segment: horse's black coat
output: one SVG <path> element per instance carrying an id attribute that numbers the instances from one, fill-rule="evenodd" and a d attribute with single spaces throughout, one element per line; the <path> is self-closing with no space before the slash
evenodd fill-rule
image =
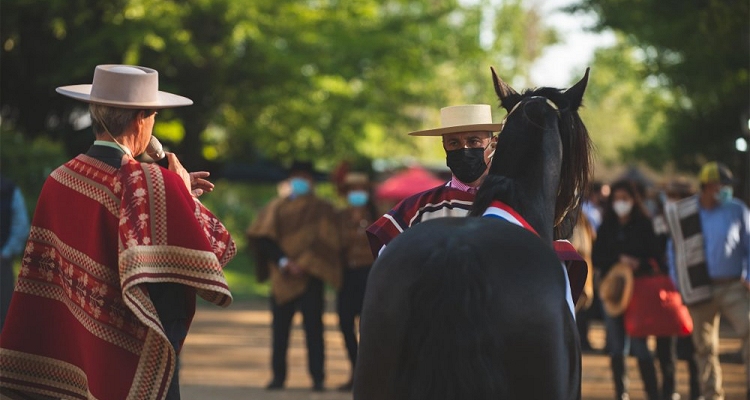
<path id="1" fill-rule="evenodd" d="M 577 202 L 588 174 L 588 136 L 576 113 L 587 75 L 582 82 L 567 91 L 545 88 L 519 95 L 495 77 L 495 86 L 503 106 L 511 112 L 499 139 L 490 174 L 480 190 L 475 205 L 477 215 L 495 198 L 516 208 L 538 232 L 539 236 L 508 222 L 490 218 L 445 218 L 426 221 L 411 228 L 392 241 L 378 259 L 370 272 L 361 321 L 361 341 L 355 375 L 354 399 L 363 399 L 580 399 L 580 349 L 574 321 L 565 299 L 566 286 L 564 272 L 551 246 L 553 237 L 564 235 L 563 220 L 574 222 L 578 211 Z"/>

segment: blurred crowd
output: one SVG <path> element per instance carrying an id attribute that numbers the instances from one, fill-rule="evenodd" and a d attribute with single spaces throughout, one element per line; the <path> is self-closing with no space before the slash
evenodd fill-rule
<path id="1" fill-rule="evenodd" d="M 620 179 L 610 183 L 593 182 L 585 199 L 582 219 L 572 240 L 583 255 L 590 247 L 590 281 L 587 286 L 588 298 L 578 303 L 577 319 L 582 349 L 586 352 L 603 352 L 609 356 L 616 399 L 629 399 L 629 385 L 625 358 L 635 356 L 647 399 L 725 399 L 719 358 L 720 318 L 724 317 L 742 342 L 741 357 L 747 369 L 750 308 L 748 277 L 748 210 L 743 202 L 733 197 L 733 180 L 731 171 L 721 163 L 711 162 L 704 165 L 696 179 L 677 178 L 658 186 L 648 186 L 636 180 Z M 673 290 L 687 321 L 679 334 L 661 335 L 665 322 L 658 317 L 636 312 L 634 304 L 648 301 L 643 290 L 634 290 L 638 280 L 646 277 L 668 279 L 667 290 Z M 588 336 L 591 320 L 601 320 L 605 326 L 606 340 L 605 348 L 594 348 Z M 685 360 L 689 374 L 689 393 L 678 393 L 675 384 L 675 365 L 678 360 Z M 639 332 L 655 332 L 655 335 L 631 335 L 628 328 L 636 324 L 644 326 Z M 654 337 L 655 348 L 649 346 L 649 336 Z"/>

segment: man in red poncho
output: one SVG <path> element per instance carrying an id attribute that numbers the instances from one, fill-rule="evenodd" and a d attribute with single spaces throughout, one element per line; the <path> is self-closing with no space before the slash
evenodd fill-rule
<path id="1" fill-rule="evenodd" d="M 92 84 L 60 87 L 58 93 L 88 103 L 96 140 L 87 153 L 78 156 L 53 171 L 43 187 L 34 216 L 18 280 L 0 342 L 0 394 L 13 398 L 119 399 L 179 399 L 177 358 L 195 310 L 196 294 L 217 305 L 228 306 L 232 299 L 221 269 L 237 252 L 227 229 L 195 197 L 214 186 L 204 179 L 208 173 L 187 173 L 173 153 L 168 153 L 169 169 L 136 161 L 150 143 L 155 117 L 158 109 L 191 105 L 192 100 L 158 90 L 158 71 L 143 67 L 119 65 L 97 65 Z"/>

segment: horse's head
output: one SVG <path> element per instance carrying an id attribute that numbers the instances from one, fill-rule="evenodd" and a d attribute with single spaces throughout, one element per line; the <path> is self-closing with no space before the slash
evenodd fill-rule
<path id="1" fill-rule="evenodd" d="M 502 130 L 499 135 L 495 154 L 488 174 L 477 195 L 472 215 L 481 215 L 493 199 L 498 199 L 508 204 L 524 216 L 544 239 L 565 238 L 570 236 L 580 210 L 580 199 L 587 184 L 590 170 L 590 138 L 578 112 L 588 80 L 588 69 L 580 81 L 567 90 L 546 87 L 526 90 L 521 95 L 500 79 L 492 68 L 494 86 L 502 106 L 508 113 Z"/>

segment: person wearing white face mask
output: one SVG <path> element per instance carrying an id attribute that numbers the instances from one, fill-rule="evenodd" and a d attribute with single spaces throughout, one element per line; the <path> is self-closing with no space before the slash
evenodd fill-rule
<path id="1" fill-rule="evenodd" d="M 597 232 L 597 238 L 592 249 L 592 259 L 595 269 L 599 270 L 601 276 L 605 276 L 617 264 L 624 264 L 632 268 L 634 276 L 649 274 L 653 271 L 652 263 L 656 262 L 662 270 L 666 273 L 663 251 L 656 238 L 651 221 L 633 184 L 625 179 L 611 184 L 611 194 L 607 202 L 602 222 Z M 654 358 L 647 346 L 646 338 L 631 338 L 626 335 L 623 316 L 605 313 L 606 349 L 611 359 L 611 366 L 617 399 L 629 399 L 627 374 L 625 366 L 625 357 L 632 352 L 638 359 L 638 365 L 648 400 L 660 400 Z M 665 390 L 670 393 L 664 393 L 664 398 L 672 398 L 673 385 Z"/>
<path id="2" fill-rule="evenodd" d="M 350 172 L 344 177 L 343 186 L 347 201 L 347 207 L 340 211 L 341 235 L 342 242 L 341 253 L 341 258 L 343 262 L 343 275 L 342 284 L 337 297 L 337 310 L 339 317 L 339 324 L 353 372 L 356 364 L 358 344 L 355 326 L 355 319 L 361 314 L 367 278 L 374 259 L 371 252 L 365 229 L 379 216 L 371 198 L 371 187 L 370 182 L 366 174 L 357 172 Z M 348 391 L 352 389 L 354 380 L 350 379 L 338 389 L 342 391 Z"/>
<path id="3" fill-rule="evenodd" d="M 283 389 L 287 375 L 287 351 L 292 320 L 297 310 L 302 312 L 308 352 L 309 370 L 313 380 L 313 391 L 324 391 L 324 351 L 322 315 L 324 306 L 324 282 L 338 289 L 341 283 L 340 248 L 340 234 L 336 211 L 330 203 L 316 196 L 314 192 L 314 170 L 311 162 L 295 161 L 289 171 L 289 177 L 282 196 L 276 198 L 263 208 L 246 232 L 249 246 L 256 257 L 256 272 L 259 281 L 271 280 L 271 293 L 270 300 L 273 317 L 272 326 L 272 364 L 273 378 L 267 386 L 268 390 Z"/>
<path id="4" fill-rule="evenodd" d="M 718 357 L 719 345 L 719 316 L 723 315 L 729 321 L 737 335 L 742 341 L 742 357 L 745 364 L 747 384 L 750 388 L 750 273 L 748 265 L 750 261 L 750 214 L 746 205 L 741 201 L 733 197 L 733 178 L 730 169 L 718 162 L 709 162 L 704 165 L 699 173 L 700 193 L 682 200 L 666 210 L 672 236 L 668 246 L 668 259 L 671 273 L 684 297 L 694 323 L 693 340 L 703 396 L 706 400 L 724 399 L 721 369 Z M 699 243 L 697 249 L 690 249 L 690 243 Z M 694 222 L 689 226 L 684 223 L 689 220 Z M 700 259 L 694 260 L 697 253 Z M 746 398 L 750 398 L 750 389 Z"/>

